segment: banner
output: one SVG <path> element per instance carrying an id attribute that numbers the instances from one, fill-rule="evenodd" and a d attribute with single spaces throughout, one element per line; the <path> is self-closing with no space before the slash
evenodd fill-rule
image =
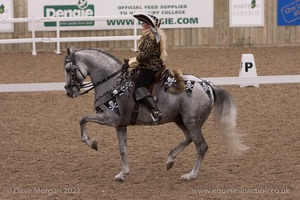
<path id="1" fill-rule="evenodd" d="M 264 0 L 230 0 L 229 7 L 230 28 L 231 27 L 249 27 L 264 26 Z"/>
<path id="2" fill-rule="evenodd" d="M 278 8 L 277 17 L 278 25 L 281 26 L 296 26 L 300 25 L 300 0 L 289 0 L 281 1 L 283 0 L 278 0 Z"/>
<path id="3" fill-rule="evenodd" d="M 13 0 L 0 0 L 0 32 L 14 32 L 14 24 L 12 23 L 1 23 L 1 20 L 15 17 L 13 15 Z"/>
<path id="4" fill-rule="evenodd" d="M 163 18 L 161 28 L 188 28 L 213 27 L 213 1 L 211 0 L 160 0 L 109 0 L 54 0 L 28 0 L 28 17 L 61 17 L 108 16 L 131 16 L 137 12 L 143 12 L 150 13 L 159 18 Z M 60 22 L 61 30 L 98 30 L 121 29 L 132 28 L 134 21 L 133 17 L 129 19 L 116 19 L 82 21 Z M 36 23 L 35 29 L 39 31 L 50 30 L 55 30 L 56 22 L 42 22 L 40 23 Z M 31 30 L 30 25 L 29 28 Z"/>

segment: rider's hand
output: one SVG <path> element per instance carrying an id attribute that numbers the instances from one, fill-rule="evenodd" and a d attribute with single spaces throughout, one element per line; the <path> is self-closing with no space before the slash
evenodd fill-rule
<path id="1" fill-rule="evenodd" d="M 124 68 L 127 70 L 129 67 L 129 59 L 124 59 L 123 69 Z"/>
<path id="2" fill-rule="evenodd" d="M 130 68 L 136 68 L 139 64 L 139 63 L 136 58 L 137 57 L 132 57 L 134 58 L 130 58 L 128 63 Z"/>

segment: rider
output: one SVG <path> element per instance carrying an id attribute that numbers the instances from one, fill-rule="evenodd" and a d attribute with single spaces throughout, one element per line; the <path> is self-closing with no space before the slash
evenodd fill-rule
<path id="1" fill-rule="evenodd" d="M 148 89 L 150 85 L 154 82 L 155 76 L 164 66 L 164 62 L 167 56 L 166 47 L 166 38 L 164 32 L 159 28 L 162 19 L 160 19 L 150 14 L 146 14 L 141 13 L 137 14 L 132 15 L 142 22 L 143 32 L 140 41 L 138 45 L 139 49 L 139 53 L 136 57 L 130 58 L 128 63 L 129 67 L 138 69 L 139 73 L 135 88 L 135 100 L 145 104 L 149 110 L 151 114 L 154 123 L 158 122 L 162 119 L 163 115 L 159 110 L 157 105 L 153 98 Z"/>

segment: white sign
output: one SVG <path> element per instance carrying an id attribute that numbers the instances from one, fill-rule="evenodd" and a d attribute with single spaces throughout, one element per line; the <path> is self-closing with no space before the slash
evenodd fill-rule
<path id="1" fill-rule="evenodd" d="M 240 71 L 239 73 L 239 77 L 257 77 L 256 64 L 255 66 L 254 55 L 252 54 L 242 54 L 241 63 Z M 257 83 L 249 83 L 245 84 L 240 84 L 240 87 L 244 87 L 251 86 L 259 87 L 259 84 Z"/>
<path id="2" fill-rule="evenodd" d="M 230 27 L 247 27 L 264 26 L 264 0 L 230 0 L 229 16 L 230 20 Z"/>
<path id="3" fill-rule="evenodd" d="M 143 12 L 150 13 L 159 18 L 163 18 L 164 19 L 161 26 L 163 28 L 186 28 L 213 27 L 213 1 L 211 0 L 160 0 L 109 0 L 54 0 L 28 0 L 28 17 L 74 17 L 109 16 L 131 16 L 136 12 Z M 132 28 L 134 21 L 133 17 L 129 19 L 114 19 L 98 20 L 60 22 L 61 30 L 98 30 L 121 29 Z M 55 30 L 56 22 L 41 22 L 35 24 L 35 29 L 40 31 L 49 30 Z"/>
<path id="4" fill-rule="evenodd" d="M 4 20 L 9 18 L 13 18 L 13 0 L 0 0 L 0 28 L 0 32 L 14 32 L 14 24 L 12 23 L 7 23 L 1 22 L 1 20 Z"/>

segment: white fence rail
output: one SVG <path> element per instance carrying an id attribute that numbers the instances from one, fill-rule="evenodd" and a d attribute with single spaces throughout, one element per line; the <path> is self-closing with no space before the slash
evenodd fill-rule
<path id="1" fill-rule="evenodd" d="M 133 35 L 129 35 L 123 36 L 122 35 L 116 36 L 109 36 L 87 37 L 60 37 L 61 29 L 59 25 L 61 21 L 75 21 L 73 20 L 80 21 L 95 20 L 120 19 L 133 19 L 132 16 L 94 16 L 92 17 L 58 17 L 46 18 L 42 17 L 22 18 L 6 18 L 0 19 L 0 23 L 31 23 L 32 31 L 31 29 L 32 34 L 31 38 L 7 39 L 0 39 L 0 44 L 7 44 L 28 43 L 32 43 L 32 55 L 37 55 L 36 48 L 36 43 L 42 42 L 45 43 L 56 43 L 56 49 L 55 53 L 61 54 L 61 50 L 60 45 L 61 42 L 75 42 L 108 41 L 134 41 L 133 51 L 137 51 L 137 40 L 141 37 L 137 35 L 137 20 L 134 18 L 135 22 L 132 27 L 133 31 Z M 35 22 L 52 22 L 56 22 L 56 37 L 52 38 L 37 38 L 35 35 L 36 32 L 35 27 Z"/>
<path id="2" fill-rule="evenodd" d="M 269 76 L 247 77 L 219 77 L 203 78 L 203 80 L 207 80 L 212 82 L 213 84 L 218 85 L 230 85 L 253 84 L 264 84 L 287 83 L 300 83 L 300 75 L 285 75 L 281 76 Z M 56 83 L 38 83 L 16 84 L 0 84 L 0 92 L 29 92 L 50 91 L 61 91 L 65 90 L 64 87 L 65 83 L 63 82 L 60 82 Z"/>

